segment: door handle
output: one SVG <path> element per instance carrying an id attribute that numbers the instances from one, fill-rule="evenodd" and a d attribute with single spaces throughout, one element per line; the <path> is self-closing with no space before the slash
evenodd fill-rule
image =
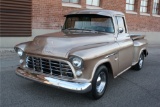
<path id="1" fill-rule="evenodd" d="M 116 57 L 115 60 L 116 62 L 118 59 L 118 57 Z"/>

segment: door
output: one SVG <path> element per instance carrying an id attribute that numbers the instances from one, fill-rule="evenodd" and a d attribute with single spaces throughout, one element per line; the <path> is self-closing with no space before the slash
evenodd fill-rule
<path id="1" fill-rule="evenodd" d="M 127 29 L 125 24 L 125 20 L 124 17 L 120 16 L 117 16 L 116 19 L 118 27 L 118 33 L 117 42 L 119 46 L 119 54 L 118 52 L 119 60 L 119 73 L 118 71 L 117 75 L 126 70 L 130 67 L 131 67 L 133 58 L 133 42 L 128 33 L 127 34 Z"/>

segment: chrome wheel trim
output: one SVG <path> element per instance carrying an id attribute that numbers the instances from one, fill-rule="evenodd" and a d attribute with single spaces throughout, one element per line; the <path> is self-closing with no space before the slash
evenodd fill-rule
<path id="1" fill-rule="evenodd" d="M 142 55 L 139 60 L 139 65 L 141 69 L 143 65 L 143 60 Z"/>
<path id="2" fill-rule="evenodd" d="M 97 93 L 101 93 L 100 94 L 104 91 L 106 83 L 106 74 L 103 72 L 101 72 L 98 77 L 97 79 L 96 88 Z"/>

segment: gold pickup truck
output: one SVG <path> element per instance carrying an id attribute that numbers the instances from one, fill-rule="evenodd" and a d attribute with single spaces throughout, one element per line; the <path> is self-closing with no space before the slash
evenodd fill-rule
<path id="1" fill-rule="evenodd" d="M 98 99 L 103 96 L 107 87 L 108 81 L 108 75 L 109 73 L 115 78 L 126 71 L 132 67 L 136 70 L 141 70 L 143 66 L 144 58 L 148 55 L 147 46 L 147 41 L 145 40 L 143 35 L 129 35 L 126 23 L 124 14 L 120 12 L 108 10 L 81 10 L 79 11 L 75 11 L 65 15 L 66 19 L 65 23 L 60 32 L 42 35 L 35 37 L 33 41 L 28 42 L 17 45 L 14 48 L 20 58 L 20 64 L 16 71 L 16 74 L 22 77 L 42 83 L 48 85 L 71 91 L 81 93 L 90 93 L 94 99 Z"/>

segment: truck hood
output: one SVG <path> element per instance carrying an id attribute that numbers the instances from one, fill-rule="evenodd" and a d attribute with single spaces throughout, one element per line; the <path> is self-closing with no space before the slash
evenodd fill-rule
<path id="1" fill-rule="evenodd" d="M 33 41 L 28 44 L 25 49 L 25 52 L 31 54 L 41 55 L 46 56 L 51 56 L 64 58 L 68 58 L 68 55 L 73 53 L 76 51 L 78 51 L 89 48 L 92 48 L 104 45 L 109 42 L 114 41 L 114 36 L 113 34 L 99 33 L 70 33 L 59 32 L 55 33 L 47 34 L 35 37 Z"/>

